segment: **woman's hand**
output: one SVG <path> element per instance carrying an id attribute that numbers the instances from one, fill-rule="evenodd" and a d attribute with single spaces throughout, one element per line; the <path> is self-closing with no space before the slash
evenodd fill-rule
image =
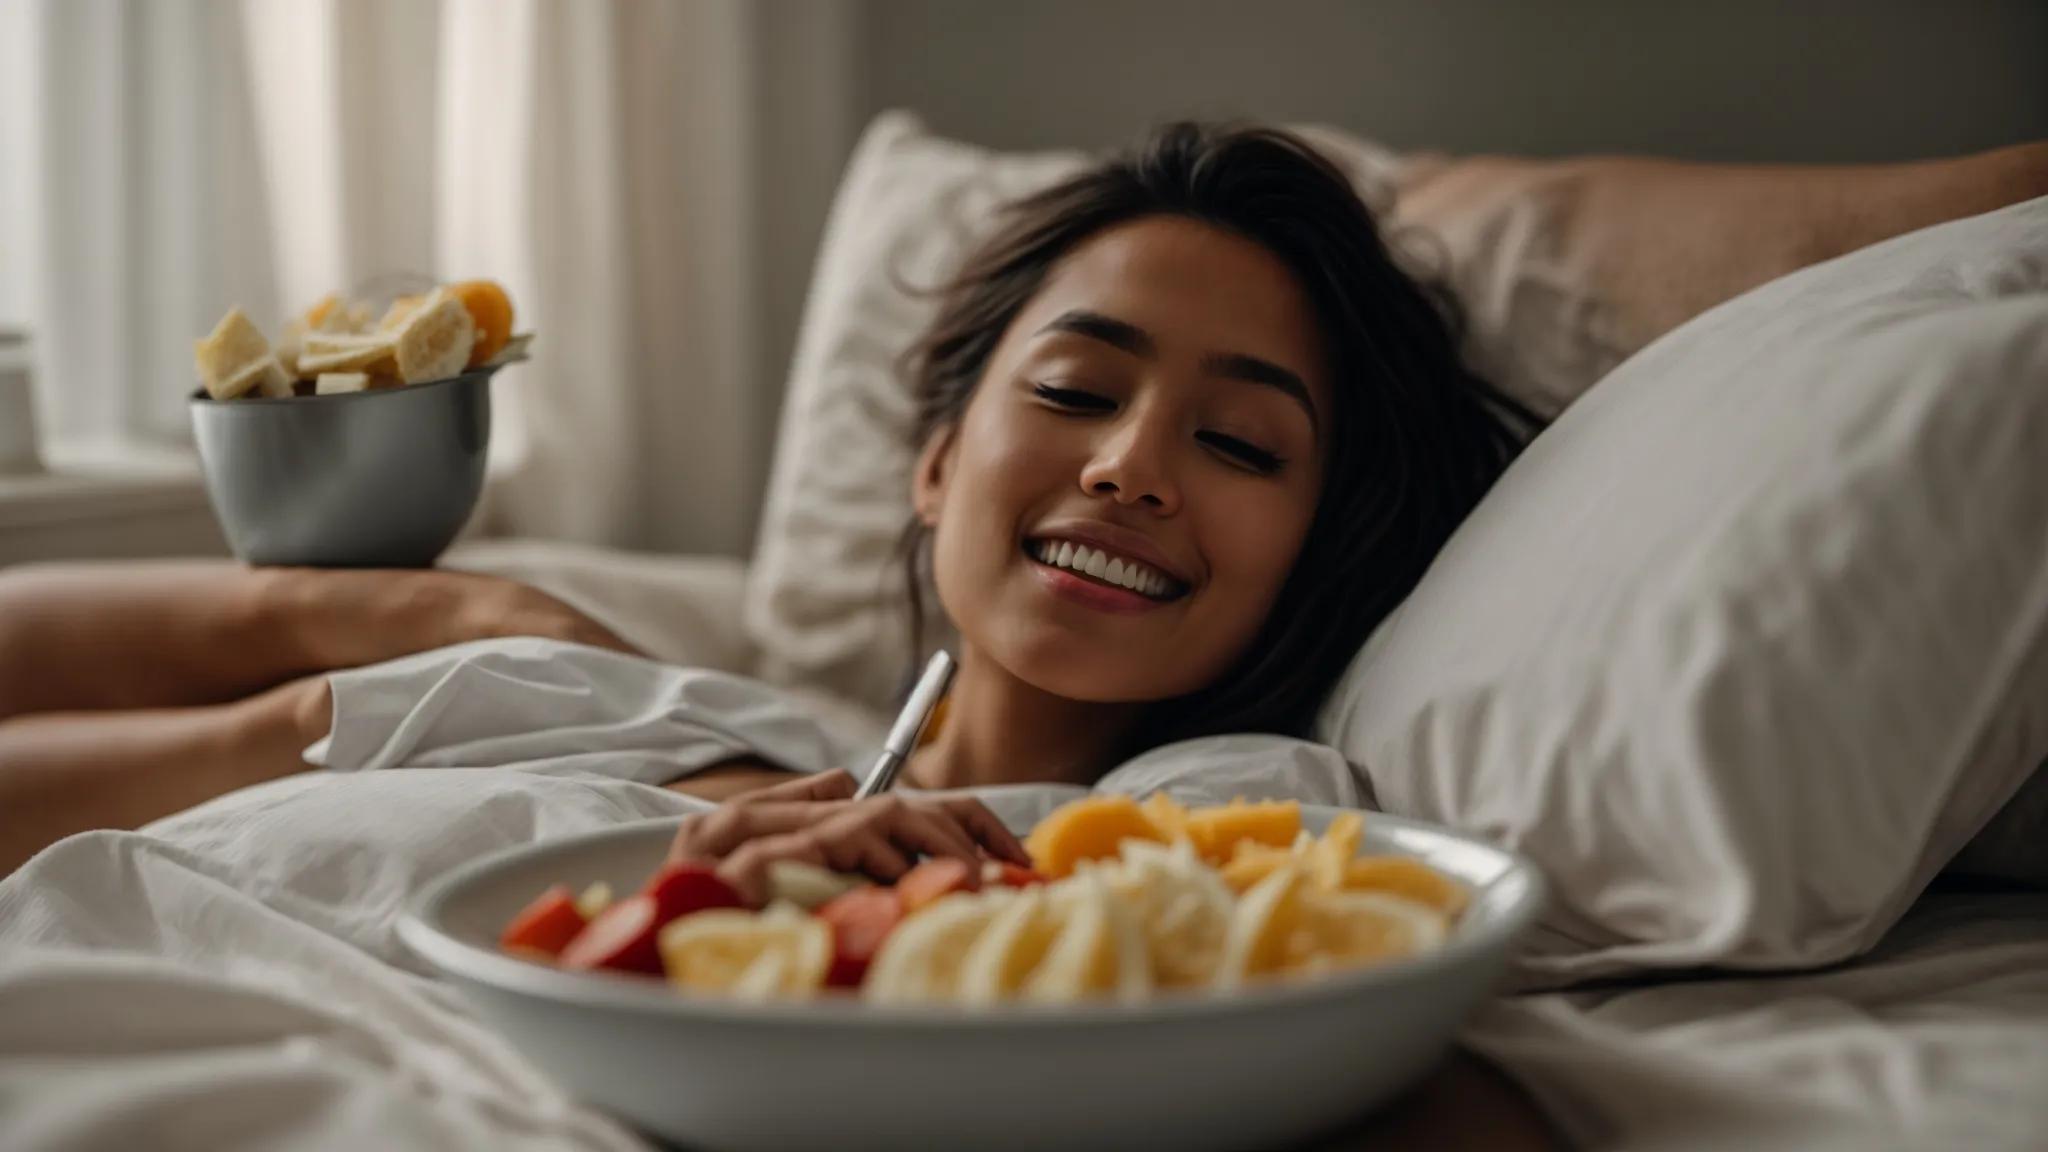
<path id="1" fill-rule="evenodd" d="M 713 811 L 686 818 L 671 846 L 670 860 L 716 862 L 718 873 L 755 907 L 766 900 L 768 865 L 789 859 L 840 872 L 859 872 L 886 883 L 908 871 L 918 856 L 955 857 L 971 861 L 993 858 L 1029 867 L 1029 856 L 1014 835 L 981 802 L 965 796 L 908 796 L 894 792 L 856 802 L 853 778 L 841 769 L 782 783 L 736 797 Z"/>

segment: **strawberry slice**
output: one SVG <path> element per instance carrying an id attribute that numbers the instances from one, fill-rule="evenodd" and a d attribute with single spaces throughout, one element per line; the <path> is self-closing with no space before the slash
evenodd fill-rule
<path id="1" fill-rule="evenodd" d="M 562 967 L 577 970 L 608 970 L 659 975 L 663 970 L 657 944 L 657 935 L 660 927 L 659 906 L 654 897 L 641 893 L 614 903 L 584 928 L 561 952 L 559 961 Z"/>
<path id="2" fill-rule="evenodd" d="M 993 882 L 1012 888 L 1020 888 L 1047 883 L 1046 878 L 1032 869 L 1005 862 L 994 862 L 993 867 L 999 870 L 994 878 Z"/>
<path id="3" fill-rule="evenodd" d="M 926 859 L 897 880 L 895 888 L 906 916 L 953 892 L 978 890 L 981 880 L 979 864 L 952 857 Z"/>
<path id="4" fill-rule="evenodd" d="M 663 866 L 649 881 L 641 893 L 654 899 L 657 909 L 657 928 L 684 915 L 707 909 L 744 907 L 744 903 L 739 893 L 716 874 L 711 866 L 693 863 L 671 863 Z"/>
<path id="5" fill-rule="evenodd" d="M 838 896 L 817 909 L 814 915 L 832 927 L 834 954 L 826 982 L 829 987 L 858 988 L 877 951 L 905 914 L 895 890 L 870 884 Z"/>

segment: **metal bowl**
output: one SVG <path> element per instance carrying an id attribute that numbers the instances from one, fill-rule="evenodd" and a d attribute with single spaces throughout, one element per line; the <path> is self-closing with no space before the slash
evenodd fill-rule
<path id="1" fill-rule="evenodd" d="M 609 883 L 615 891 L 634 891 L 664 858 L 677 821 L 643 822 L 503 851 L 460 866 L 422 890 L 399 923 L 401 939 L 463 992 L 474 1010 L 574 1093 L 665 1140 L 731 1152 L 847 1152 L 970 1147 L 982 1150 L 1171 1148 L 1177 1152 L 1284 1147 L 1355 1120 L 1422 1076 L 1445 1054 L 1462 1022 L 1489 992 L 1545 900 L 1542 876 L 1529 861 L 1448 829 L 1374 813 L 1368 817 L 1364 851 L 1413 855 L 1466 884 L 1474 897 L 1442 949 L 1406 961 L 1222 994 L 1167 994 L 1141 1002 L 960 1008 L 877 1006 L 849 1000 L 753 1004 L 689 996 L 655 980 L 559 970 L 508 956 L 495 945 L 499 932 L 519 909 L 550 884 Z M 1304 805 L 1303 827 L 1320 832 L 1340 810 Z"/>
<path id="2" fill-rule="evenodd" d="M 446 380 L 358 393 L 274 399 L 248 398 L 217 402 L 203 392 L 193 395 L 189 409 L 211 504 L 235 555 L 249 564 L 339 567 L 428 567 L 447 548 L 469 518 L 482 491 L 490 427 L 489 380 L 495 369 L 482 369 Z"/>

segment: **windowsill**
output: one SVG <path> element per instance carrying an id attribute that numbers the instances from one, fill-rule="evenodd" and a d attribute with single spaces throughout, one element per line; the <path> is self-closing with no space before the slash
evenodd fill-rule
<path id="1" fill-rule="evenodd" d="M 229 550 L 212 512 L 197 457 L 190 447 L 128 445 L 74 446 L 46 451 L 48 466 L 41 472 L 0 475 L 0 566 L 31 561 L 228 556 Z M 479 506 L 459 540 L 483 538 L 501 488 L 520 463 L 493 453 Z"/>
<path id="2" fill-rule="evenodd" d="M 119 449 L 88 449 L 57 453 L 44 471 L 0 476 L 0 529 L 129 514 L 141 511 L 204 505 L 205 495 L 196 457 L 187 449 L 126 447 Z"/>
<path id="3" fill-rule="evenodd" d="M 196 459 L 189 449 L 127 445 L 112 447 L 84 447 L 50 452 L 48 466 L 43 472 L 0 476 L 0 564 L 39 560 L 179 555 L 220 556 L 228 551 L 209 506 Z"/>

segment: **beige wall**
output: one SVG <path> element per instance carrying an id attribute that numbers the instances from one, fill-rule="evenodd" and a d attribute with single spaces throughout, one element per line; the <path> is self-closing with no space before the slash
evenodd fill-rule
<path id="1" fill-rule="evenodd" d="M 862 124 L 885 107 L 913 107 L 944 133 L 997 147 L 1112 146 L 1173 115 L 1224 115 L 1333 123 L 1401 148 L 1525 152 L 1638 151 L 1714 160 L 1864 162 L 1956 153 L 2048 134 L 2048 0 L 909 0 L 764 0 L 758 4 L 762 199 L 756 218 L 763 262 L 760 357 L 766 379 L 757 428 L 773 429 L 815 249 L 839 170 Z"/>
<path id="2" fill-rule="evenodd" d="M 1649 151 L 1716 160 L 1882 161 L 1981 148 L 2048 134 L 2048 3 L 2033 0 L 1213 0 L 867 0 L 864 107 L 919 107 L 941 130 L 995 145 L 1110 144 L 1174 114 L 1238 114 L 1285 120 L 1328 120 L 1399 147 L 1561 153 L 1594 150 Z"/>

